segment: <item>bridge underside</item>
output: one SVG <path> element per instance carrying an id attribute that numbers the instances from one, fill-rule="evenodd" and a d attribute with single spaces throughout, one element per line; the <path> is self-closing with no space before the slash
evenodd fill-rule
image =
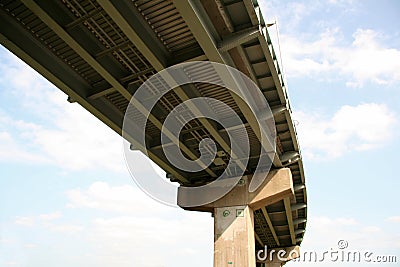
<path id="1" fill-rule="evenodd" d="M 243 72 L 257 84 L 274 113 L 276 135 L 276 154 L 272 161 L 272 170 L 278 170 L 285 167 L 290 170 L 293 187 L 292 195 L 254 210 L 255 249 L 295 246 L 301 243 L 305 231 L 307 216 L 307 202 L 303 167 L 284 80 L 263 18 L 256 0 L 203 0 L 199 1 L 161 0 L 113 0 L 109 1 L 91 0 L 34 1 L 30 0 L 0 0 L 0 39 L 2 44 L 68 95 L 68 101 L 78 103 L 115 131 L 121 135 L 124 115 L 132 96 L 142 83 L 157 72 L 177 63 L 192 61 L 213 61 L 229 65 Z M 146 130 L 148 141 L 146 148 L 151 159 L 166 171 L 171 181 L 187 186 L 201 185 L 209 182 L 222 173 L 231 156 L 227 131 L 219 125 L 205 119 L 195 119 L 186 124 L 180 136 L 181 144 L 188 158 L 194 160 L 200 156 L 198 145 L 203 138 L 210 138 L 214 140 L 220 153 L 218 159 L 206 169 L 194 174 L 180 170 L 170 165 L 162 150 L 160 139 L 161 125 L 172 109 L 184 101 L 194 97 L 210 97 L 224 102 L 237 113 L 245 125 L 251 147 L 251 153 L 248 165 L 243 167 L 246 175 L 251 175 L 259 159 L 261 147 L 260 134 L 252 116 L 241 99 L 223 88 L 212 84 L 197 83 L 178 87 L 163 96 L 154 109 L 155 119 L 147 123 Z M 227 111 L 217 106 L 211 106 L 214 112 L 222 114 Z"/>

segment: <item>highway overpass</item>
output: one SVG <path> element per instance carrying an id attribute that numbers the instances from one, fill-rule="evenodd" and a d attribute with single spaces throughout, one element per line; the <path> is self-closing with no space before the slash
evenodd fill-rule
<path id="1" fill-rule="evenodd" d="M 270 39 L 266 23 L 256 0 L 110 0 L 64 0 L 54 1 L 12 0 L 0 0 L 0 36 L 1 44 L 23 60 L 67 95 L 68 101 L 78 103 L 117 133 L 123 135 L 124 119 L 132 97 L 143 83 L 159 71 L 182 62 L 216 62 L 230 66 L 242 72 L 257 85 L 259 96 L 268 103 L 273 120 L 273 129 L 260 125 L 255 114 L 246 100 L 220 85 L 200 82 L 178 86 L 164 94 L 157 102 L 145 127 L 146 144 L 136 149 L 147 151 L 147 155 L 166 172 L 169 179 L 183 188 L 209 184 L 223 173 L 230 159 L 241 174 L 240 181 L 231 192 L 219 200 L 202 205 L 184 205 L 190 196 L 181 193 L 179 203 L 184 209 L 211 212 L 215 219 L 215 245 L 214 266 L 255 266 L 256 251 L 266 248 L 295 248 L 302 243 L 307 221 L 307 198 L 302 160 L 295 127 L 291 117 L 291 109 L 283 73 Z M 160 136 L 164 130 L 162 126 L 168 115 L 183 102 L 198 97 L 215 99 L 227 105 L 209 104 L 206 108 L 228 121 L 226 105 L 230 107 L 240 119 L 241 125 L 231 125 L 227 128 L 211 120 L 197 117 L 185 124 L 176 141 L 188 160 L 196 160 L 202 155 L 198 145 L 205 138 L 213 140 L 216 146 L 217 155 L 211 164 L 196 172 L 192 172 L 178 168 L 170 163 L 164 152 Z M 234 155 L 231 148 L 233 143 L 240 144 L 241 140 L 229 140 L 228 133 L 240 127 L 246 131 L 250 152 L 245 164 Z M 257 166 L 265 167 L 265 180 L 253 193 L 248 190 Z M 205 77 L 215 75 L 212 69 L 202 69 L 189 64 L 184 75 L 190 76 L 190 71 L 197 74 L 204 72 Z M 274 132 L 273 149 L 266 147 L 262 140 L 264 134 Z M 258 262 L 257 266 L 278 266 L 285 261 L 273 259 L 274 261 Z M 229 179 L 236 176 L 236 172 L 229 169 L 225 178 Z M 132 134 L 126 139 L 133 144 L 137 141 Z M 187 112 L 199 113 L 195 105 Z M 250 100 L 257 102 L 257 98 L 250 94 Z"/>

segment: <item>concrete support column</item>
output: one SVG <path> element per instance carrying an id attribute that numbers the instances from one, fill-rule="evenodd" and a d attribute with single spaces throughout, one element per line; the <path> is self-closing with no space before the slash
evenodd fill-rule
<path id="1" fill-rule="evenodd" d="M 234 206 L 230 207 L 222 207 L 214 209 L 214 267 L 238 267 L 242 266 L 251 267 L 256 267 L 255 250 L 254 221 L 253 210 L 248 206 Z"/>
<path id="2" fill-rule="evenodd" d="M 206 196 L 208 192 L 197 193 L 182 187 L 178 188 L 178 205 L 184 209 L 198 211 L 212 212 L 214 216 L 214 267 L 256 267 L 255 235 L 254 228 L 254 211 L 286 198 L 294 196 L 293 183 L 291 173 L 289 168 L 282 168 L 265 173 L 265 178 L 259 188 L 253 192 L 249 192 L 249 186 L 252 176 L 245 176 L 240 179 L 237 185 L 232 188 L 229 192 L 212 202 L 197 206 L 192 205 Z M 280 263 L 270 262 L 265 262 L 266 266 L 271 267 L 280 266 Z"/>

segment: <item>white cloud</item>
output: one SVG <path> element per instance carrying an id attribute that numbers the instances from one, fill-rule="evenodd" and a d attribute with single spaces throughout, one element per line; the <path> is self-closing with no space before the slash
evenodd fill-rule
<path id="1" fill-rule="evenodd" d="M 6 261 L 8 262 L 4 262 L 5 266 L 18 266 L 19 264 L 19 262 L 13 261 Z"/>
<path id="2" fill-rule="evenodd" d="M 94 220 L 91 230 L 88 234 L 92 243 L 103 244 L 98 253 L 105 262 L 120 262 L 122 266 L 163 266 L 178 265 L 178 262 L 188 262 L 192 261 L 192 266 L 201 266 L 208 265 L 212 259 L 212 221 L 204 214 L 196 214 L 197 216 L 178 215 L 174 213 L 175 218 L 163 219 L 156 216 L 152 218 L 146 218 L 138 216 L 122 216 L 111 218 L 99 218 Z M 148 261 L 149 258 L 154 259 L 153 263 Z M 182 244 L 187 244 L 183 247 L 182 248 Z M 126 263 L 130 261 L 130 265 Z"/>
<path id="3" fill-rule="evenodd" d="M 336 225 L 347 226 L 356 225 L 359 223 L 353 218 L 338 218 L 332 219 L 328 217 L 321 216 L 316 218 L 318 224 L 321 225 L 327 225 L 331 226 Z"/>
<path id="4" fill-rule="evenodd" d="M 72 104 L 64 107 L 59 117 L 54 118 L 54 126 L 34 132 L 33 141 L 42 149 L 44 153 L 58 165 L 66 169 L 78 170 L 83 169 L 101 169 L 105 168 L 115 171 L 125 170 L 122 153 L 122 140 L 119 136 L 106 126 L 96 119 L 85 110 L 76 104 Z"/>
<path id="5" fill-rule="evenodd" d="M 165 206 L 151 199 L 140 190 L 132 185 L 127 184 L 119 186 L 111 186 L 105 182 L 94 182 L 87 190 L 75 189 L 67 191 L 66 194 L 69 200 L 66 207 L 73 208 L 87 208 L 116 213 L 125 214 L 142 214 L 139 216 L 144 216 L 147 214 L 153 215 L 154 213 L 161 214 L 167 212 Z"/>
<path id="6" fill-rule="evenodd" d="M 67 96 L 52 85 L 28 66 L 21 63 L 19 59 L 7 53 L 1 53 L 0 70 L 2 74 L 0 78 L 0 86 L 4 88 L 11 99 L 13 95 L 21 109 L 17 114 L 8 113 L 4 110 L 0 110 L 0 160 L 7 161 L 21 161 L 27 163 L 49 163 L 57 165 L 63 169 L 68 170 L 97 169 L 107 169 L 120 172 L 126 170 L 122 153 L 122 140 L 118 135 L 83 108 L 77 104 L 71 104 L 66 101 Z M 22 120 L 17 117 L 20 113 L 27 117 L 35 117 L 36 124 Z"/>
<path id="7" fill-rule="evenodd" d="M 48 225 L 49 222 L 62 217 L 62 213 L 58 211 L 54 212 L 45 214 L 41 214 L 36 216 L 29 216 L 31 217 L 25 216 L 16 216 L 15 220 L 15 224 L 25 226 L 32 226 L 37 222 L 40 224 L 44 224 Z"/>
<path id="8" fill-rule="evenodd" d="M 38 247 L 37 246 L 37 244 L 29 243 L 27 244 L 26 245 L 25 243 L 24 248 L 29 248 L 30 249 Z"/>
<path id="9" fill-rule="evenodd" d="M 362 228 L 362 232 L 367 233 L 367 234 L 370 233 L 377 233 L 382 232 L 382 229 L 380 227 L 374 226 L 367 226 Z"/>
<path id="10" fill-rule="evenodd" d="M 15 222 L 15 224 L 25 226 L 33 226 L 35 221 L 34 220 L 33 218 L 29 217 L 25 217 L 17 216 Z"/>
<path id="11" fill-rule="evenodd" d="M 260 0 L 259 3 L 262 9 L 263 15 L 267 22 L 272 22 L 272 18 L 273 19 L 277 18 L 281 26 L 286 29 L 297 29 L 301 24 L 301 23 L 306 17 L 311 15 L 319 4 L 314 2 L 313 5 L 298 1 L 297 2 L 293 2 L 274 0 Z"/>
<path id="12" fill-rule="evenodd" d="M 61 212 L 58 211 L 56 212 L 46 214 L 42 214 L 37 217 L 42 220 L 48 220 L 46 221 L 57 219 L 62 217 L 62 216 Z"/>
<path id="13" fill-rule="evenodd" d="M 299 2 L 292 2 L 287 4 L 286 8 L 287 12 L 286 16 L 290 16 L 290 20 L 285 21 L 286 25 L 284 26 L 289 28 L 298 26 L 304 18 L 312 13 L 313 7 L 307 4 Z"/>
<path id="14" fill-rule="evenodd" d="M 91 216 L 90 226 L 82 234 L 90 241 L 89 245 L 96 254 L 95 258 L 101 262 L 101 266 L 115 265 L 120 266 L 169 266 L 182 264 L 192 261 L 192 266 L 202 266 L 210 264 L 212 260 L 212 245 L 213 239 L 212 218 L 207 214 L 189 212 L 163 205 L 147 197 L 138 189 L 131 185 L 112 186 L 104 182 L 95 182 L 85 189 L 76 189 L 66 192 L 69 200 L 67 207 L 84 209 L 87 214 L 93 214 L 89 211 L 102 211 L 101 216 L 97 217 Z M 208 253 L 208 258 L 203 256 Z"/>
<path id="15" fill-rule="evenodd" d="M 30 247 L 24 246 L 26 244 L 36 244 L 35 253 L 47 253 L 47 246 L 54 243 L 54 248 L 74 248 L 70 251 L 76 256 L 74 260 L 81 265 L 94 266 L 117 266 L 121 267 L 136 266 L 154 267 L 165 266 L 186 266 L 189 261 L 191 266 L 212 266 L 213 238 L 213 220 L 209 213 L 189 212 L 163 205 L 149 198 L 134 186 L 123 184 L 116 187 L 104 182 L 96 182 L 87 187 L 68 191 L 68 204 L 74 207 L 62 213 L 58 211 L 26 217 L 19 217 L 20 221 L 34 221 L 33 228 L 27 228 L 33 235 L 21 237 L 18 241 L 18 250 L 20 254 L 25 254 Z M 68 256 L 58 251 L 56 255 Z M 61 239 L 63 244 L 59 244 Z"/>
<path id="16" fill-rule="evenodd" d="M 84 227 L 79 225 L 67 224 L 49 224 L 51 225 L 47 225 L 47 228 L 52 231 L 66 233 L 66 234 L 70 234 L 80 232 L 84 229 Z"/>
<path id="17" fill-rule="evenodd" d="M 309 76 L 317 78 L 324 78 L 325 74 L 334 75 L 339 74 L 347 80 L 346 85 L 352 87 L 361 87 L 367 82 L 371 82 L 384 85 L 396 83 L 400 81 L 400 50 L 395 48 L 386 47 L 385 42 L 385 37 L 381 34 L 370 29 L 357 29 L 353 36 L 353 41 L 350 43 L 346 43 L 339 28 L 327 30 L 321 34 L 318 39 L 313 41 L 301 39 L 293 35 L 281 35 L 281 42 L 284 68 L 288 76 Z"/>
<path id="18" fill-rule="evenodd" d="M 331 118 L 327 118 L 314 111 L 310 112 L 295 112 L 294 117 L 299 123 L 297 127 L 303 154 L 308 158 L 313 159 L 328 159 L 338 157 L 349 151 L 357 151 L 369 150 L 385 144 L 393 137 L 394 124 L 396 123 L 395 115 L 383 104 L 368 103 L 355 106 L 342 106 Z"/>
<path id="19" fill-rule="evenodd" d="M 32 227 L 34 226 L 43 228 L 50 231 L 63 233 L 66 234 L 71 234 L 80 232 L 85 228 L 81 225 L 69 223 L 61 223 L 54 220 L 58 219 L 62 217 L 62 213 L 58 211 L 54 212 L 45 214 L 39 214 L 41 215 L 26 217 L 28 216 L 17 216 L 15 220 L 15 224 L 26 227 Z"/>
<path id="20" fill-rule="evenodd" d="M 400 223 L 400 216 L 392 216 L 388 218 L 385 220 L 389 222 Z"/>
<path id="21" fill-rule="evenodd" d="M 29 151 L 14 139 L 10 133 L 5 131 L 0 131 L 0 160 L 8 162 L 15 162 L 15 161 L 19 162 L 40 163 L 45 163 L 49 161 L 45 157 L 36 153 Z"/>
<path id="22" fill-rule="evenodd" d="M 276 26 L 268 29 L 278 58 L 282 54 L 284 71 L 288 77 L 308 76 L 320 80 L 328 80 L 341 78 L 345 80 L 345 84 L 350 87 L 361 87 L 368 82 L 387 85 L 400 82 L 400 49 L 396 47 L 391 47 L 387 45 L 389 37 L 381 33 L 368 28 L 360 27 L 354 31 L 351 37 L 344 34 L 341 29 L 345 27 L 346 20 L 355 14 L 359 15 L 365 8 L 359 1 L 347 0 L 330 0 L 329 2 L 315 1 L 312 5 L 308 4 L 279 1 L 265 1 L 261 0 L 260 4 L 264 12 L 265 18 L 269 23 L 274 15 L 279 18 L 281 54 L 279 49 Z"/>

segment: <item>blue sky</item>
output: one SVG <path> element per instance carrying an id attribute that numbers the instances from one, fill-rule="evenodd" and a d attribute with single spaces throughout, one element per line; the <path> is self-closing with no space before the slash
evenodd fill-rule
<path id="1" fill-rule="evenodd" d="M 121 138 L 78 105 L 67 103 L 66 96 L 2 47 L 0 57 L 0 266 L 161 266 L 212 266 L 213 248 L 213 221 L 209 214 L 187 212 L 160 204 L 149 198 L 135 186 L 124 164 Z M 400 209 L 397 203 L 400 181 L 394 167 L 398 164 L 400 105 L 400 1 L 363 1 L 337 0 L 333 1 L 260 1 L 266 21 L 278 19 L 283 63 L 305 167 L 309 206 L 307 230 L 302 248 L 309 251 L 322 251 L 337 247 L 338 240 L 347 240 L 351 250 L 367 250 L 379 255 L 397 255 L 398 262 L 386 266 L 400 266 Z M 288 266 L 325 266 L 329 262 L 319 263 L 288 264 Z M 270 27 L 270 33 L 277 49 L 276 28 Z"/>

